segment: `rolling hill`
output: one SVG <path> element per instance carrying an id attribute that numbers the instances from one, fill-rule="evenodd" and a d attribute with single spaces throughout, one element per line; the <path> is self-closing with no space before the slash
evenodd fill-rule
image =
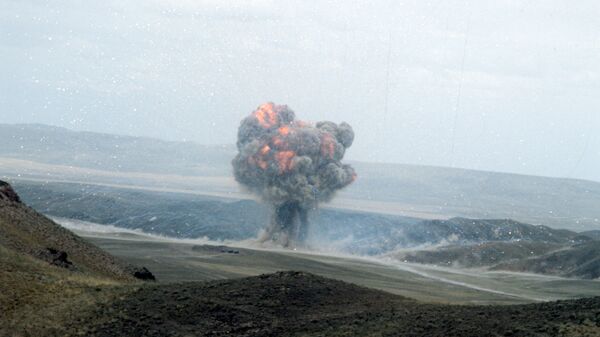
<path id="1" fill-rule="evenodd" d="M 538 256 L 564 248 L 566 247 L 560 244 L 545 242 L 519 242 L 485 242 L 476 244 L 464 245 L 450 245 L 420 250 L 402 250 L 390 253 L 390 256 L 400 261 L 433 265 L 469 268 L 490 267 L 507 261 L 527 259 Z"/>
<path id="2" fill-rule="evenodd" d="M 240 240 L 254 238 L 269 220 L 270 210 L 263 205 L 252 200 L 236 200 L 213 198 L 181 193 L 158 192 L 80 184 L 50 183 L 45 184 L 19 180 L 15 185 L 24 200 L 40 212 L 53 216 L 87 221 L 132 229 L 139 229 L 149 233 L 181 238 L 193 238 L 206 237 L 213 240 Z M 572 231 L 555 229 L 545 226 L 536 226 L 506 219 L 494 220 L 455 218 L 444 220 L 425 220 L 400 216 L 336 209 L 323 209 L 313 212 L 310 239 L 317 246 L 332 245 L 341 251 L 371 255 L 386 253 L 401 248 L 408 248 L 426 245 L 455 244 L 466 244 L 499 241 L 522 241 L 550 243 L 568 245 L 590 239 Z"/>
<path id="3" fill-rule="evenodd" d="M 28 207 L 20 201 L 20 197 L 16 194 L 10 185 L 0 180 L 0 245 L 5 249 L 45 261 L 55 266 L 90 275 L 128 281 L 134 281 L 134 274 L 143 272 L 134 267 L 118 260 L 97 247 Z"/>
<path id="4" fill-rule="evenodd" d="M 576 245 L 539 256 L 527 259 L 516 260 L 500 263 L 492 268 L 496 269 L 533 272 L 537 273 L 594 279 L 600 279 L 600 241 L 593 241 Z"/>
<path id="5" fill-rule="evenodd" d="M 109 289 L 117 285 L 130 285 L 139 284 L 139 279 L 153 279 L 152 275 L 146 268 L 139 268 L 112 256 L 91 243 L 38 213 L 21 202 L 20 198 L 8 183 L 0 182 L 0 336 L 16 336 L 31 335 L 40 336 L 61 335 L 54 330 L 61 327 L 65 316 L 77 314 L 78 308 L 93 305 L 110 298 L 118 292 L 109 295 L 100 291 L 104 288 Z"/>
<path id="6" fill-rule="evenodd" d="M 235 280 L 180 284 L 169 286 L 145 287 L 134 292 L 125 299 L 101 305 L 88 314 L 90 324 L 81 333 L 91 336 L 108 337 L 119 331 L 128 336 L 384 336 L 445 336 L 470 337 L 491 335 L 502 336 L 593 336 L 600 332 L 600 322 L 597 314 L 600 310 L 600 298 L 515 306 L 457 306 L 421 303 L 402 297 L 300 272 L 281 272 L 274 274 Z M 116 317 L 108 318 L 114 312 L 119 313 Z"/>
<path id="7" fill-rule="evenodd" d="M 451 245 L 422 250 L 401 250 L 388 255 L 400 261 L 462 268 L 478 268 L 485 267 L 492 270 L 513 271 L 595 280 L 600 278 L 600 241 L 589 241 L 572 245 L 568 245 L 545 242 L 534 242 L 518 241 L 516 242 L 489 242 L 466 245 Z"/>
<path id="8" fill-rule="evenodd" d="M 204 146 L 187 142 L 169 142 L 156 139 L 87 132 L 76 132 L 63 128 L 39 124 L 22 124 L 14 125 L 0 124 L 0 156 L 10 158 L 18 158 L 43 163 L 64 165 L 109 171 L 123 171 L 212 175 L 221 175 L 235 153 L 233 146 Z"/>

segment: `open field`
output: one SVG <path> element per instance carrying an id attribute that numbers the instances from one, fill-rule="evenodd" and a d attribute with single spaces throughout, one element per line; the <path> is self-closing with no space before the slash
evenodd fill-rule
<path id="1" fill-rule="evenodd" d="M 457 303 L 511 304 L 593 296 L 600 293 L 600 282 L 580 280 L 521 273 L 487 272 L 433 267 L 387 260 L 305 252 L 249 248 L 253 244 L 249 242 L 229 242 L 227 247 L 218 243 L 199 240 L 178 240 L 155 237 L 133 232 L 119 233 L 84 231 L 75 231 L 112 254 L 132 263 L 148 267 L 157 277 L 160 282 L 194 281 L 236 278 L 284 270 L 298 270 L 353 283 L 428 302 Z"/>

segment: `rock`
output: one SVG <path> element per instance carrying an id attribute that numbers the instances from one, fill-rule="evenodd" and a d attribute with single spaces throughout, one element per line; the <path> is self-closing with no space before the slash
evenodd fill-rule
<path id="1" fill-rule="evenodd" d="M 41 251 L 37 254 L 39 258 L 46 261 L 52 265 L 68 269 L 74 269 L 74 266 L 72 262 L 68 260 L 68 254 L 64 251 L 59 250 L 52 248 L 46 248 L 45 250 Z"/>
<path id="2" fill-rule="evenodd" d="M 143 267 L 138 267 L 140 268 L 135 268 L 132 273 L 135 278 L 146 281 L 156 281 L 155 277 L 147 268 Z"/>
<path id="3" fill-rule="evenodd" d="M 9 184 L 3 181 L 0 181 L 0 200 L 5 200 L 13 202 L 21 203 L 20 197 L 17 194 Z"/>

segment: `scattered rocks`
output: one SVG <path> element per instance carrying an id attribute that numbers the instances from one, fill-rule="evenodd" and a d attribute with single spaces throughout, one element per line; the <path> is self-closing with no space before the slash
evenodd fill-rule
<path id="1" fill-rule="evenodd" d="M 146 281 L 156 281 L 156 279 L 154 275 L 145 267 L 141 267 L 137 268 L 137 267 L 133 270 L 132 274 L 135 278 Z"/>
<path id="2" fill-rule="evenodd" d="M 18 253 L 29 255 L 47 262 L 52 265 L 67 269 L 104 276 L 118 280 L 129 281 L 140 279 L 154 280 L 154 276 L 146 269 L 130 268 L 127 263 L 116 258 L 41 214 L 21 201 L 18 195 L 10 184 L 0 180 L 0 246 L 13 250 Z M 138 273 L 134 278 L 134 272 Z"/>
<path id="3" fill-rule="evenodd" d="M 130 294 L 115 301 L 98 305 L 86 320 L 86 336 L 111 337 L 117 334 L 127 336 L 308 336 L 405 336 L 421 337 L 444 336 L 464 337 L 501 336 L 561 337 L 598 336 L 598 334 L 582 334 L 576 329 L 597 332 L 600 325 L 600 298 L 595 298 L 512 306 L 468 306 L 422 303 L 398 296 L 301 272 L 288 271 L 241 279 L 196 283 L 145 285 Z M 569 326 L 571 334 L 559 334 L 559 329 Z"/>
<path id="4" fill-rule="evenodd" d="M 46 261 L 52 265 L 68 269 L 76 269 L 72 262 L 68 260 L 68 256 L 67 252 L 59 250 L 52 248 L 47 248 L 41 251 L 37 255 L 37 257 L 45 261 Z"/>
<path id="5" fill-rule="evenodd" d="M 193 251 L 205 253 L 211 253 L 215 254 L 216 253 L 231 254 L 238 255 L 241 253 L 239 250 L 231 248 L 231 247 L 220 245 L 221 246 L 205 245 L 196 245 L 192 247 Z"/>

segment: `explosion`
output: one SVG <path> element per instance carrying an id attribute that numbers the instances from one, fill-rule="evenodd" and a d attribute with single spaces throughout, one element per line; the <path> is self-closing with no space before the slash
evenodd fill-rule
<path id="1" fill-rule="evenodd" d="M 344 122 L 339 125 L 328 121 L 313 124 L 295 120 L 295 113 L 285 105 L 276 105 L 272 103 L 265 103 L 260 106 L 249 116 L 243 119 L 239 128 L 237 146 L 239 152 L 232 161 L 235 179 L 272 206 L 272 219 L 262 239 L 273 241 L 287 247 L 297 244 L 304 244 L 308 231 L 308 212 L 322 202 L 331 201 L 336 191 L 352 183 L 356 178 L 355 170 L 350 166 L 341 163 L 346 150 L 351 146 L 354 139 L 354 133 L 350 125 Z"/>

